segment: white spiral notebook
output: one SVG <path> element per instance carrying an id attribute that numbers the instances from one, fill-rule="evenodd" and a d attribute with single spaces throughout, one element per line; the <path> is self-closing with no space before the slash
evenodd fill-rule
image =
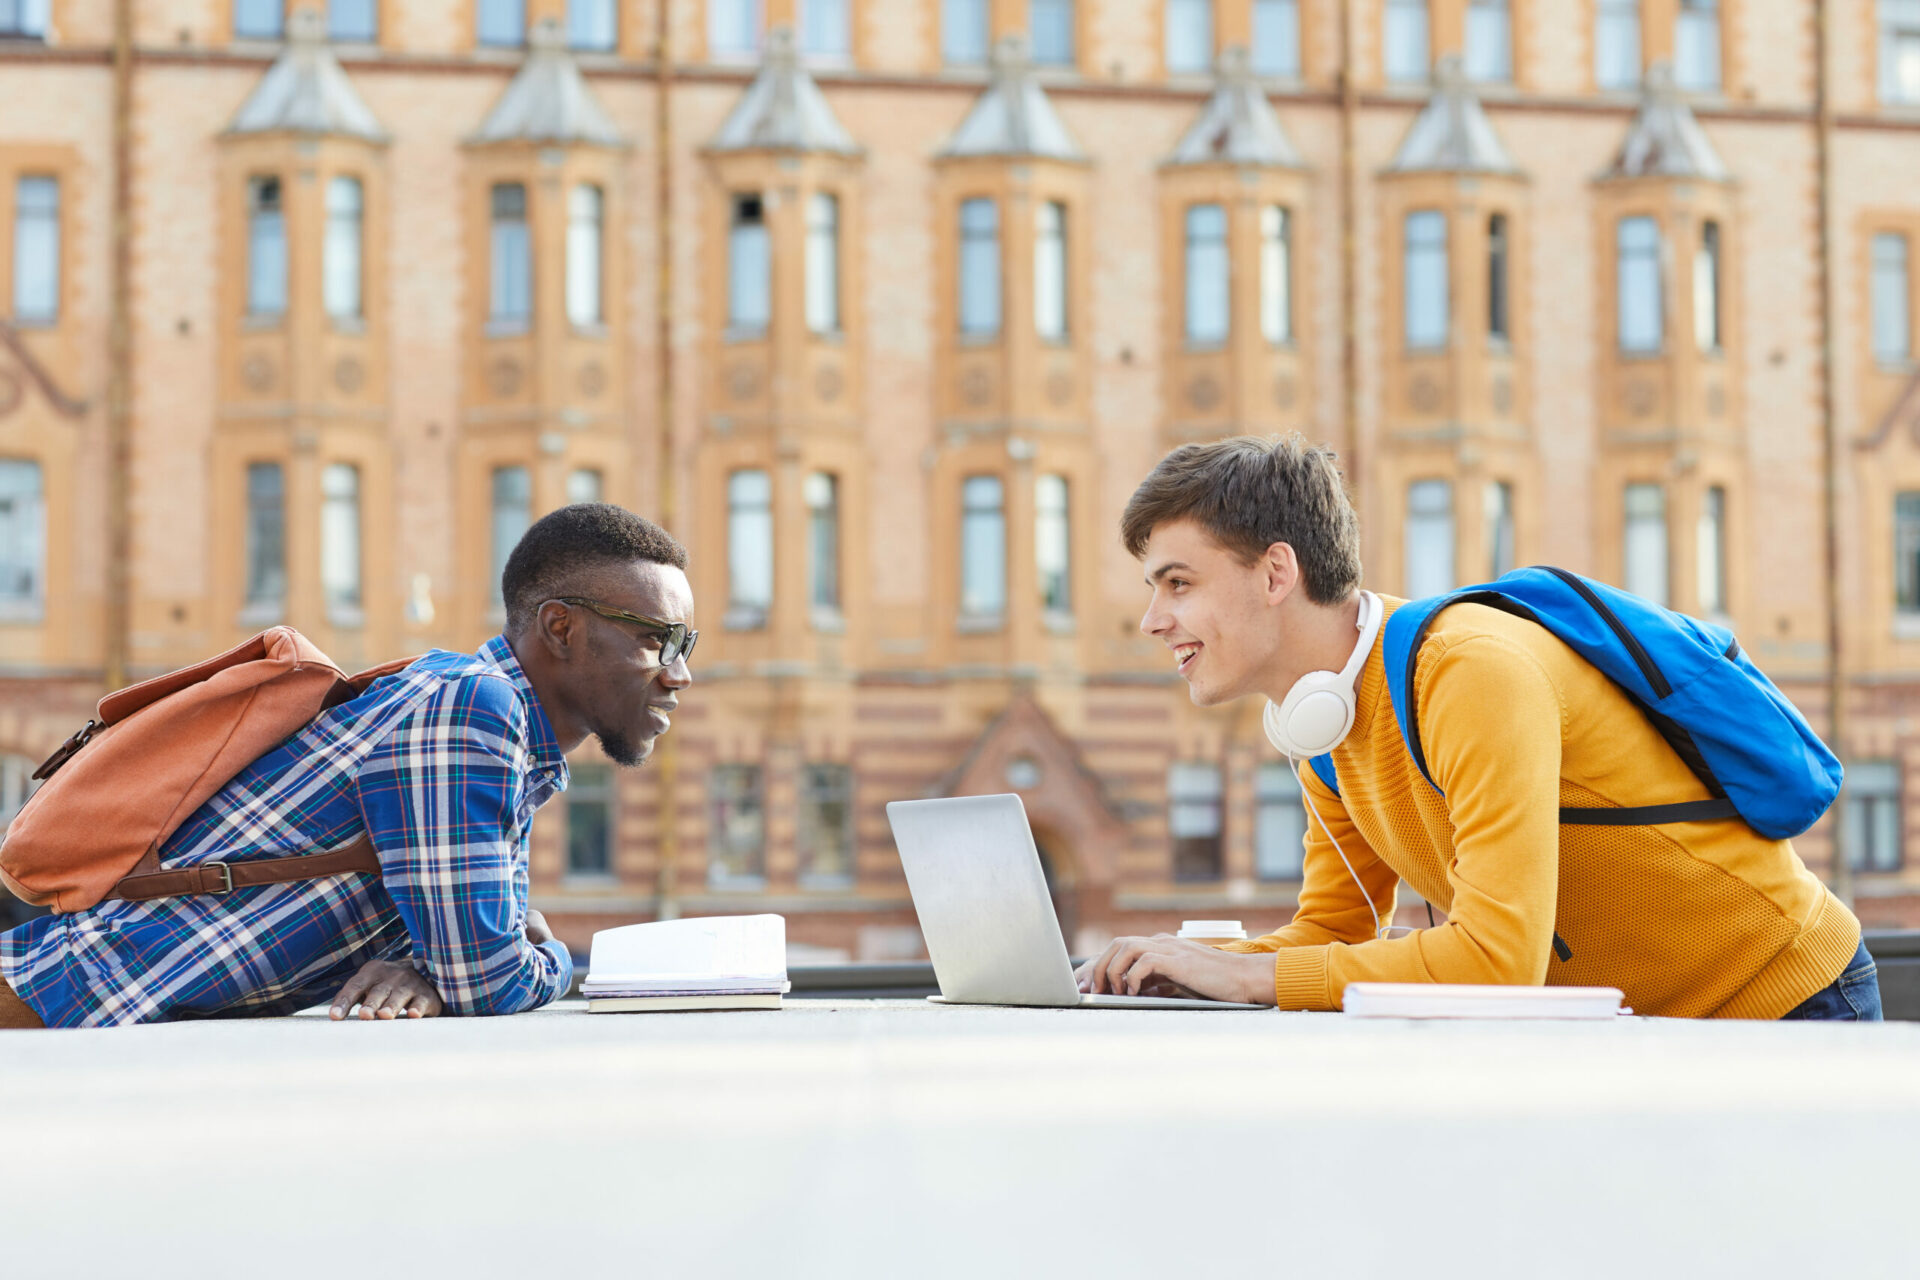
<path id="1" fill-rule="evenodd" d="M 581 986 L 591 1012 L 631 1012 L 737 1008 L 777 1008 L 789 985 L 786 971 L 784 919 L 778 915 L 762 915 L 679 919 L 638 924 L 597 932 L 593 938 L 589 974 Z"/>
<path id="2" fill-rule="evenodd" d="M 1350 1017 L 1487 1019 L 1610 1019 L 1632 1012 L 1623 1007 L 1624 992 L 1612 987 L 1566 987 L 1364 982 L 1348 984 L 1343 993 L 1343 1010 Z"/>

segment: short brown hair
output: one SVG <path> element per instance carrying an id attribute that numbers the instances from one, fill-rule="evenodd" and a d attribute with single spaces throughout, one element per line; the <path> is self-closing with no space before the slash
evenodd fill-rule
<path id="1" fill-rule="evenodd" d="M 1309 599 L 1324 606 L 1340 603 L 1360 584 L 1361 570 L 1357 517 L 1345 493 L 1335 453 L 1328 447 L 1310 445 L 1297 433 L 1273 437 L 1244 436 L 1180 446 L 1164 457 L 1134 492 L 1121 518 L 1122 543 L 1136 559 L 1142 557 L 1154 528 L 1164 523 L 1191 518 L 1246 565 L 1255 562 L 1275 542 L 1285 542 L 1295 550 Z"/>

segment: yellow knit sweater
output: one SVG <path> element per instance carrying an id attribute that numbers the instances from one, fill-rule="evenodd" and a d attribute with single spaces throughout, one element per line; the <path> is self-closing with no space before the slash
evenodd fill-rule
<path id="1" fill-rule="evenodd" d="M 1857 948 L 1861 925 L 1784 842 L 1764 839 L 1738 820 L 1639 827 L 1559 826 L 1558 808 L 1652 805 L 1707 799 L 1707 791 L 1622 691 L 1542 627 L 1485 606 L 1461 603 L 1440 613 L 1419 654 L 1413 684 L 1419 730 L 1437 790 L 1422 778 L 1403 741 L 1389 700 L 1378 641 L 1357 684 L 1355 728 L 1333 754 L 1343 797 L 1337 799 L 1308 768 L 1300 771 L 1314 804 L 1387 919 L 1400 880 L 1447 913 L 1443 925 L 1379 941 L 1364 901 L 1320 824 L 1309 819 L 1302 890 L 1294 921 L 1274 933 L 1223 949 L 1275 953 L 1275 992 L 1280 1008 L 1336 1010 L 1350 981 L 1616 985 L 1639 1014 L 1776 1019 L 1837 978 Z M 1552 949 L 1556 932 L 1572 955 L 1564 961 Z"/>

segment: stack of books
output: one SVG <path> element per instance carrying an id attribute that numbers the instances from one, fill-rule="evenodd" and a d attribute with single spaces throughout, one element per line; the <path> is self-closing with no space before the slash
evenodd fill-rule
<path id="1" fill-rule="evenodd" d="M 596 933 L 592 942 L 588 975 L 581 987 L 591 1013 L 751 1009 L 779 1009 L 790 986 L 786 974 L 784 917 L 773 914 L 679 919 L 626 926 Z"/>

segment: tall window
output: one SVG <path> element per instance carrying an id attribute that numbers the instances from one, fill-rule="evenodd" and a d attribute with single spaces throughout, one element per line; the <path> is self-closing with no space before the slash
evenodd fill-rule
<path id="1" fill-rule="evenodd" d="M 1674 46 L 1675 81 L 1681 88 L 1693 91 L 1717 91 L 1721 85 L 1721 36 L 1719 0 L 1679 0 Z"/>
<path id="2" fill-rule="evenodd" d="M 1254 72 L 1261 77 L 1298 78 L 1301 74 L 1299 0 L 1254 0 L 1252 12 L 1252 38 L 1251 61 Z"/>
<path id="3" fill-rule="evenodd" d="M 1415 482 L 1408 487 L 1404 540 L 1406 593 L 1411 598 L 1439 595 L 1455 587 L 1455 551 L 1456 541 L 1452 485 L 1446 480 L 1428 479 Z"/>
<path id="4" fill-rule="evenodd" d="M 1287 764 L 1270 762 L 1259 766 L 1256 775 L 1254 834 L 1255 875 L 1261 881 L 1296 881 L 1302 876 L 1307 821 L 1299 783 Z"/>
<path id="5" fill-rule="evenodd" d="M 852 797 L 853 780 L 851 767 L 843 764 L 813 764 L 802 767 L 800 783 L 801 799 L 798 833 L 798 880 L 805 887 L 841 887 L 851 884 L 854 878 L 854 841 Z"/>
<path id="6" fill-rule="evenodd" d="M 37 609 L 45 597 L 45 519 L 42 468 L 37 461 L 14 458 L 0 458 L 0 611 L 15 613 Z"/>
<path id="7" fill-rule="evenodd" d="M 1650 216 L 1622 217 L 1617 226 L 1616 279 L 1617 332 L 1619 349 L 1626 354 L 1658 353 L 1663 344 L 1663 308 L 1661 294 L 1661 237 L 1656 221 Z"/>
<path id="8" fill-rule="evenodd" d="M 1217 204 L 1190 205 L 1185 212 L 1185 330 L 1187 343 L 1198 346 L 1225 343 L 1230 331 L 1230 269 L 1227 239 L 1227 216 L 1224 206 Z"/>
<path id="9" fill-rule="evenodd" d="M 611 767 L 596 761 L 570 763 L 565 805 L 567 832 L 566 876 L 587 879 L 604 879 L 612 875 L 613 813 L 615 789 Z"/>
<path id="10" fill-rule="evenodd" d="M 808 56 L 832 60 L 844 60 L 852 55 L 851 0 L 801 0 L 800 50 Z"/>
<path id="11" fill-rule="evenodd" d="M 283 0 L 235 0 L 233 7 L 232 32 L 236 38 L 259 39 L 278 39 L 282 37 L 284 8 Z"/>
<path id="12" fill-rule="evenodd" d="M 1895 504 L 1894 552 L 1895 568 L 1896 608 L 1899 614 L 1909 616 L 1920 615 L 1920 492 L 1903 492 L 1896 495 Z"/>
<path id="13" fill-rule="evenodd" d="M 1483 514 L 1486 542 L 1487 573 L 1489 579 L 1498 578 L 1516 567 L 1516 540 L 1513 489 L 1507 481 L 1494 480 L 1485 486 Z"/>
<path id="14" fill-rule="evenodd" d="M 1721 295 L 1721 254 L 1722 240 L 1718 223 L 1710 220 L 1702 224 L 1700 245 L 1693 264 L 1693 306 L 1696 343 L 1699 351 L 1711 353 L 1720 351 L 1722 344 Z"/>
<path id="15" fill-rule="evenodd" d="M 334 176 L 328 183 L 326 197 L 327 220 L 323 251 L 323 296 L 327 315 L 335 319 L 358 319 L 363 311 L 363 186 L 356 177 Z"/>
<path id="16" fill-rule="evenodd" d="M 1075 0 L 1029 0 L 1029 23 L 1033 61 L 1038 65 L 1071 66 L 1075 63 Z"/>
<path id="17" fill-rule="evenodd" d="M 1726 490 L 1716 484 L 1703 492 L 1696 537 L 1696 568 L 1698 607 L 1703 614 L 1710 616 L 1724 615 L 1727 611 L 1726 536 Z"/>
<path id="18" fill-rule="evenodd" d="M 732 219 L 729 233 L 728 324 L 730 330 L 743 335 L 765 334 L 771 322 L 771 245 L 762 196 L 758 193 L 744 193 L 733 196 Z"/>
<path id="19" fill-rule="evenodd" d="M 1509 0 L 1470 0 L 1466 20 L 1464 69 L 1470 79 L 1481 82 L 1506 83 L 1512 80 L 1512 44 L 1511 11 Z"/>
<path id="20" fill-rule="evenodd" d="M 1885 365 L 1905 365 L 1911 358 L 1911 286 L 1908 239 L 1904 234 L 1883 232 L 1874 235 L 1871 244 L 1871 320 L 1873 353 L 1879 363 Z"/>
<path id="21" fill-rule="evenodd" d="M 1625 492 L 1624 561 L 1624 585 L 1627 590 L 1664 607 L 1669 599 L 1669 565 L 1665 491 L 1659 484 L 1636 483 L 1627 485 Z"/>
<path id="22" fill-rule="evenodd" d="M 1003 482 L 996 476 L 970 476 L 963 483 L 961 592 L 960 609 L 963 617 L 995 621 L 1004 615 L 1006 604 L 1006 535 Z"/>
<path id="23" fill-rule="evenodd" d="M 978 66 L 987 63 L 990 38 L 989 15 L 989 0 L 941 0 L 941 34 L 943 59 L 946 64 L 954 66 Z"/>
<path id="24" fill-rule="evenodd" d="M 59 319 L 61 272 L 60 225 L 60 196 L 58 180 L 50 176 L 27 175 L 17 179 L 15 194 L 13 271 L 13 318 L 22 325 L 51 325 Z"/>
<path id="25" fill-rule="evenodd" d="M 259 462 L 248 465 L 246 475 L 245 601 L 250 606 L 277 607 L 284 603 L 286 593 L 285 506 L 283 471 L 279 463 Z"/>
<path id="26" fill-rule="evenodd" d="M 322 470 L 321 547 L 321 582 L 326 605 L 330 612 L 358 610 L 362 603 L 362 538 L 360 472 L 358 467 L 349 463 L 331 463 Z"/>
<path id="27" fill-rule="evenodd" d="M 1403 322 L 1406 347 L 1413 349 L 1445 347 L 1448 339 L 1450 300 L 1446 216 L 1438 210 L 1420 210 L 1407 213 L 1404 222 Z"/>
<path id="28" fill-rule="evenodd" d="M 1035 326 L 1037 336 L 1043 340 L 1057 342 L 1066 341 L 1068 330 L 1068 293 L 1067 214 L 1065 204 L 1055 201 L 1043 201 L 1037 206 L 1035 236 L 1034 287 Z"/>
<path id="29" fill-rule="evenodd" d="M 574 186 L 568 194 L 568 224 L 565 267 L 566 307 L 569 323 L 580 328 L 596 326 L 604 320 L 603 295 L 604 192 L 600 186 L 582 183 Z"/>
<path id="30" fill-rule="evenodd" d="M 1873 872 L 1897 871 L 1902 865 L 1900 769 L 1897 760 L 1857 761 L 1847 767 L 1843 791 L 1847 804 L 1844 834 L 1848 864 L 1854 871 Z"/>
<path id="31" fill-rule="evenodd" d="M 477 0 L 476 26 L 478 42 L 483 45 L 499 47 L 517 47 L 524 42 L 526 25 L 524 0 Z"/>
<path id="32" fill-rule="evenodd" d="M 1292 341 L 1292 287 L 1291 220 L 1288 210 L 1279 206 L 1264 206 L 1260 213 L 1260 319 L 1262 338 L 1271 345 Z"/>
<path id="33" fill-rule="evenodd" d="M 840 514 L 837 476 L 827 472 L 812 472 L 806 478 L 803 486 L 808 518 L 809 581 L 809 601 L 816 610 L 837 611 L 841 606 L 840 569 Z"/>
<path id="34" fill-rule="evenodd" d="M 248 314 L 259 317 L 276 317 L 284 314 L 287 301 L 287 249 L 281 180 L 276 176 L 263 176 L 249 178 L 249 243 L 247 304 Z"/>
<path id="35" fill-rule="evenodd" d="M 729 590 L 726 626 L 750 630 L 764 625 L 772 602 L 774 549 L 770 475 L 763 469 L 733 471 L 728 480 L 728 548 Z"/>
<path id="36" fill-rule="evenodd" d="M 1889 103 L 1920 103 L 1920 0 L 1878 0 L 1879 16 L 1879 76 L 1881 101 Z"/>
<path id="37" fill-rule="evenodd" d="M 707 6 L 709 54 L 717 58 L 735 58 L 748 57 L 758 52 L 761 40 L 762 12 L 761 0 L 708 0 Z"/>
<path id="38" fill-rule="evenodd" d="M 378 0 L 327 0 L 329 40 L 340 43 L 376 43 L 378 38 Z"/>
<path id="39" fill-rule="evenodd" d="M 990 198 L 971 198 L 962 202 L 959 212 L 960 230 L 959 272 L 959 326 L 962 335 L 976 337 L 997 336 L 1001 327 L 1001 278 L 998 204 Z"/>
<path id="40" fill-rule="evenodd" d="M 569 471 L 565 484 L 566 501 L 569 505 L 604 501 L 604 474 L 596 468 L 576 468 Z"/>
<path id="41" fill-rule="evenodd" d="M 532 486 L 528 467 L 516 466 L 495 467 L 491 474 L 490 523 L 490 540 L 491 600 L 497 606 L 503 603 L 502 579 L 508 558 L 531 524 Z"/>
<path id="42" fill-rule="evenodd" d="M 711 804 L 710 816 L 709 883 L 714 888 L 757 888 L 765 882 L 765 830 L 762 773 L 759 766 L 748 764 L 715 764 L 710 773 Z"/>
<path id="43" fill-rule="evenodd" d="M 815 334 L 834 334 L 840 331 L 839 201 L 835 195 L 816 191 L 808 198 L 805 257 L 805 308 L 808 329 Z"/>
<path id="44" fill-rule="evenodd" d="M 15 755 L 0 755 L 0 831 L 6 827 L 37 788 L 38 784 L 32 777 L 38 766 L 38 760 Z M 4 910 L 0 910 L 0 923 L 8 923 Z"/>
<path id="45" fill-rule="evenodd" d="M 1213 53 L 1213 0 L 1164 0 L 1164 55 L 1166 71 L 1170 74 L 1203 74 L 1211 70 Z"/>
<path id="46" fill-rule="evenodd" d="M 1417 83 L 1428 79 L 1430 57 L 1429 0 L 1385 0 L 1383 41 L 1384 45 L 1384 70 L 1387 81 L 1398 83 Z"/>
<path id="47" fill-rule="evenodd" d="M 1170 765 L 1168 776 L 1169 813 L 1168 823 L 1172 846 L 1174 880 L 1186 882 L 1218 880 L 1222 873 L 1222 772 L 1216 764 L 1200 762 L 1181 762 Z"/>
<path id="48" fill-rule="evenodd" d="M 5 36 L 44 39 L 51 0 L 0 0 L 0 36 Z"/>
<path id="49" fill-rule="evenodd" d="M 1640 0 L 1596 0 L 1594 50 L 1594 72 L 1596 85 L 1603 89 L 1626 89 L 1638 85 L 1641 73 Z"/>
<path id="50" fill-rule="evenodd" d="M 527 213 L 527 194 L 525 186 L 519 183 L 500 183 L 491 187 L 490 278 L 490 321 L 495 325 L 505 327 L 525 326 L 530 320 L 532 303 L 532 258 Z"/>
<path id="51" fill-rule="evenodd" d="M 1069 485 L 1066 477 L 1058 474 L 1041 474 L 1035 480 L 1035 548 L 1042 607 L 1047 613 L 1062 617 L 1072 612 L 1070 581 L 1070 558 Z"/>
<path id="52" fill-rule="evenodd" d="M 569 45 L 576 50 L 593 51 L 610 51 L 616 47 L 618 39 L 618 0 L 568 0 L 566 14 Z"/>
<path id="53" fill-rule="evenodd" d="M 1499 342 L 1510 342 L 1509 276 L 1510 246 L 1507 216 L 1497 213 L 1490 216 L 1488 223 L 1488 337 Z"/>

